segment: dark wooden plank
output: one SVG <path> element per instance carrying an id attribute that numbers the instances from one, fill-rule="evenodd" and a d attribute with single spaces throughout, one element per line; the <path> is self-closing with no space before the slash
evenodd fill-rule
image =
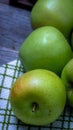
<path id="1" fill-rule="evenodd" d="M 33 6 L 37 0 L 9 0 L 10 5 L 11 5 L 22 8 L 26 9 L 31 10 Z"/>
<path id="2" fill-rule="evenodd" d="M 18 51 L 14 51 L 10 49 L 8 49 L 5 47 L 1 47 L 0 50 L 0 66 L 9 62 L 17 59 L 18 57 Z"/>
<path id="3" fill-rule="evenodd" d="M 0 0 L 0 3 L 9 4 L 9 0 Z"/>
<path id="4" fill-rule="evenodd" d="M 17 57 L 18 56 L 14 56 L 16 55 L 19 50 L 20 47 L 23 42 L 32 31 L 32 28 L 30 22 L 30 11 L 27 11 L 22 9 L 16 8 L 3 4 L 0 3 L 0 64 L 2 64 L 8 62 L 9 62 Z M 13 54 L 12 56 L 12 52 L 13 50 Z M 6 51 L 4 49 L 5 47 Z M 1 49 L 2 47 L 2 51 Z M 15 51 L 16 53 L 14 53 Z"/>

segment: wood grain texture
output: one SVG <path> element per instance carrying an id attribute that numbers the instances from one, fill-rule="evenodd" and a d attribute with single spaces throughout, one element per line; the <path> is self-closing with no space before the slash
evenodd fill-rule
<path id="1" fill-rule="evenodd" d="M 9 0 L 0 0 L 0 3 L 9 4 Z"/>
<path id="2" fill-rule="evenodd" d="M 32 29 L 30 22 L 30 11 L 26 11 L 26 10 L 13 7 L 11 7 L 11 6 L 0 3 L 0 65 L 1 65 L 16 59 L 18 56 L 19 49 L 21 45 L 28 35 L 31 33 Z"/>
<path id="3" fill-rule="evenodd" d="M 9 0 L 10 5 L 11 5 L 22 8 L 29 10 L 32 10 L 32 8 L 36 2 L 38 0 Z"/>

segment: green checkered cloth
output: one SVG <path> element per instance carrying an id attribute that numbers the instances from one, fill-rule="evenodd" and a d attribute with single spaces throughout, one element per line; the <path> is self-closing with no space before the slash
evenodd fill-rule
<path id="1" fill-rule="evenodd" d="M 27 125 L 23 123 L 19 120 L 16 117 L 12 111 L 11 108 L 9 100 L 9 95 L 11 87 L 13 83 L 14 82 L 15 82 L 18 77 L 23 74 L 23 70 L 22 68 L 19 60 L 16 60 L 12 62 L 7 64 L 0 67 L 0 130 L 73 130 L 73 109 L 71 107 L 67 106 L 66 107 L 61 115 L 55 122 L 50 124 L 51 125 L 41 126 L 43 127 L 37 126 L 39 127 Z"/>

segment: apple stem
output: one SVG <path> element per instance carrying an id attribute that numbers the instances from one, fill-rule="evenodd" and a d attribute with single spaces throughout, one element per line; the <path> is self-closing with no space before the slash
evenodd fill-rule
<path id="1" fill-rule="evenodd" d="M 37 107 L 37 104 L 35 103 L 33 103 L 32 110 L 32 112 L 35 112 Z"/>

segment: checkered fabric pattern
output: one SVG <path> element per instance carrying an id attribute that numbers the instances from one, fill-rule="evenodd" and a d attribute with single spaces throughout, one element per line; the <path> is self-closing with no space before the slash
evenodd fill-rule
<path id="1" fill-rule="evenodd" d="M 9 100 L 9 96 L 10 90 L 12 85 L 19 76 L 23 74 L 23 70 L 22 68 L 19 60 L 16 60 L 12 62 L 7 64 L 0 67 L 0 130 L 73 130 L 73 109 L 71 107 L 67 106 L 66 107 L 61 115 L 55 122 L 50 124 L 51 125 L 41 126 L 43 127 L 37 126 L 39 127 L 27 125 L 23 123 L 19 120 L 16 117 L 11 109 L 11 108 Z"/>

